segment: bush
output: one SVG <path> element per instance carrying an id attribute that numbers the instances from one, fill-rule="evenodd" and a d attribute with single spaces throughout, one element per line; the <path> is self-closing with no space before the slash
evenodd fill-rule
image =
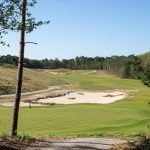
<path id="1" fill-rule="evenodd" d="M 144 84 L 145 85 L 149 87 L 150 87 L 150 71 L 148 71 L 144 73 L 142 77 L 142 79 L 141 79 Z"/>
<path id="2" fill-rule="evenodd" d="M 133 142 L 127 141 L 129 142 L 127 146 L 126 145 L 126 150 L 150 150 L 150 136 L 143 133 L 140 133 L 138 136 L 137 140 L 135 141 L 131 141 Z"/>

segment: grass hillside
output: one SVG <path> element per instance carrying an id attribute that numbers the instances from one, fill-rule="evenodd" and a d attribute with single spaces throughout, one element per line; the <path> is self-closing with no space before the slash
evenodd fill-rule
<path id="1" fill-rule="evenodd" d="M 45 89 L 52 85 L 65 84 L 64 81 L 63 81 L 58 78 L 54 78 L 56 77 L 50 74 L 47 74 L 46 71 L 36 70 L 26 69 L 25 67 L 24 71 L 23 86 L 23 92 L 35 91 L 36 90 Z M 10 65 L 0 65 L 0 94 L 7 94 L 14 93 L 15 91 L 16 82 L 17 78 L 17 67 Z"/>
<path id="2" fill-rule="evenodd" d="M 138 80 L 121 79 L 114 76 L 109 75 L 104 72 L 98 71 L 85 71 L 51 70 L 44 71 L 42 72 L 25 69 L 25 74 L 30 73 L 34 78 L 36 73 L 40 76 L 39 80 L 46 80 L 50 82 L 45 85 L 54 84 L 58 83 L 55 81 L 64 81 L 72 83 L 72 88 L 77 89 L 97 91 L 115 89 L 119 89 L 129 91 L 129 96 L 123 100 L 110 104 L 103 105 L 101 104 L 86 104 L 64 105 L 58 105 L 42 107 L 34 107 L 31 109 L 22 107 L 20 110 L 19 123 L 19 134 L 26 135 L 47 137 L 48 136 L 56 136 L 60 137 L 65 136 L 119 136 L 127 136 L 136 135 L 142 132 L 149 133 L 148 124 L 150 124 L 150 107 L 147 105 L 150 100 L 150 88 L 145 86 Z M 8 134 L 10 130 L 12 108 L 0 106 L 0 114 L 5 114 L 0 116 L 0 134 Z M 55 80 L 51 83 L 48 79 L 44 79 L 48 76 L 51 79 L 55 77 Z M 38 81 L 39 85 L 41 83 Z M 42 84 L 46 82 L 43 81 Z"/>

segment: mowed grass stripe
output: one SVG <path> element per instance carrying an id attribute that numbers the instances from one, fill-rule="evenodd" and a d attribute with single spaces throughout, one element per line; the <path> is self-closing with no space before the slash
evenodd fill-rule
<path id="1" fill-rule="evenodd" d="M 30 111 L 29 108 L 27 108 L 21 109 L 19 128 L 22 130 L 24 130 L 24 132 L 31 131 L 31 133 L 35 133 L 38 130 L 42 130 L 38 132 L 46 132 L 46 129 L 48 133 L 53 130 L 57 130 L 54 132 L 59 132 L 57 131 L 63 132 L 63 130 L 68 132 L 72 130 L 72 132 L 78 131 L 79 132 L 82 130 L 88 130 L 99 127 L 99 129 L 103 129 L 105 126 L 109 128 L 115 124 L 118 124 L 118 127 L 115 127 L 116 129 L 123 124 L 124 128 L 126 126 L 125 121 L 126 123 L 130 117 L 131 120 L 135 118 L 135 115 L 133 114 L 125 115 L 124 118 L 123 118 L 123 114 L 119 113 L 121 114 L 116 115 L 117 112 L 118 114 L 118 111 L 116 112 L 114 117 L 112 117 L 112 114 L 110 115 L 106 113 L 106 115 L 102 114 L 101 114 L 100 118 L 98 115 L 98 117 L 96 116 L 100 113 L 101 109 L 95 105 L 96 106 L 92 106 L 95 108 L 95 114 L 93 109 L 91 115 L 88 114 L 88 117 L 84 117 L 84 115 L 83 114 L 78 116 L 79 115 L 76 115 L 81 113 L 76 113 L 78 114 L 74 115 L 75 111 L 74 112 L 72 108 L 68 114 L 68 110 L 67 112 L 68 115 L 66 115 L 66 109 L 67 109 L 65 105 L 64 108 L 64 114 L 61 113 L 62 111 L 61 109 L 59 115 L 58 114 L 60 108 L 62 109 L 62 107 L 59 107 L 54 108 L 53 113 L 52 113 L 50 109 L 43 108 L 33 108 L 33 112 Z M 84 107 L 87 109 L 84 110 L 82 104 L 82 113 L 84 112 L 85 114 L 89 112 L 87 108 L 89 107 L 91 108 L 90 104 Z M 32 119 L 30 119 L 30 112 L 32 115 L 34 111 L 34 109 L 37 109 L 39 113 L 35 112 L 33 116 L 31 116 Z M 42 114 L 45 114 L 41 116 L 40 115 L 40 110 L 43 110 L 46 109 L 46 112 Z M 121 117 L 124 120 L 122 124 Z M 75 106 L 75 108 L 78 107 L 80 107 L 80 104 L 79 106 Z M 51 112 L 50 114 L 46 113 L 50 111 Z M 37 118 L 32 117 L 35 115 Z M 53 121 L 48 121 L 48 119 L 52 120 Z M 45 115 L 48 114 L 47 118 Z M 73 116 L 69 118 L 68 117 L 68 116 Z M 27 114 L 25 115 L 21 116 L 23 115 L 21 114 Z M 59 118 L 54 118 L 57 116 Z M 133 124 L 129 125 L 127 126 L 133 126 L 131 125 Z M 71 113 L 71 110 L 72 110 L 73 113 Z M 67 106 L 70 110 L 69 106 Z M 26 119 L 26 115 L 28 116 Z M 24 120 L 28 120 L 28 123 L 27 121 Z M 86 112 L 83 111 L 87 110 L 86 111 Z M 96 114 L 95 115 L 95 116 L 92 115 Z M 56 116 L 54 115 L 57 114 Z M 56 112 L 55 110 L 56 108 Z M 120 117 L 120 121 L 119 119 Z M 42 118 L 42 122 L 41 120 Z M 34 127 L 33 125 L 34 123 Z"/>
<path id="2" fill-rule="evenodd" d="M 109 119 L 106 114 L 106 116 L 102 114 L 100 117 L 97 113 L 97 115 L 93 117 L 94 114 L 91 115 L 88 115 L 88 117 L 86 116 L 85 118 L 85 115 L 80 116 L 80 118 L 83 120 L 80 122 L 85 122 L 83 121 L 87 122 L 85 121 L 90 118 L 92 122 L 96 121 L 100 119 L 104 121 L 103 122 L 111 121 L 110 120 L 111 117 L 111 120 L 114 120 L 115 119 L 116 120 L 120 118 L 120 115 L 119 115 L 114 114 L 117 116 L 113 119 L 113 116 L 112 118 L 113 115 L 108 115 L 109 117 Z M 54 119 L 55 117 L 55 122 L 56 124 L 58 121 L 58 124 L 60 119 L 61 121 L 62 116 L 57 117 L 55 116 L 52 117 L 48 116 L 47 115 L 47 119 Z M 72 117 L 72 115 L 66 116 L 66 113 L 65 116 L 69 119 L 67 120 L 71 120 L 71 122 L 69 123 L 76 121 L 77 121 L 77 120 L 79 116 L 76 118 L 76 116 Z M 40 122 L 40 118 L 38 116 L 37 118 L 33 118 L 32 120 L 34 122 Z M 136 118 L 140 117 L 141 116 L 137 115 Z M 42 125 L 44 122 L 44 120 L 43 122 L 42 120 Z M 135 115 L 134 113 L 134 117 L 135 119 Z M 133 115 L 132 113 L 131 118 Z M 45 122 L 49 122 L 47 121 L 45 121 Z M 30 123 L 29 121 L 28 125 Z M 32 124 L 32 123 L 31 121 L 31 126 Z M 127 117 L 128 118 L 130 115 Z M 62 122 L 63 124 L 63 121 Z"/>

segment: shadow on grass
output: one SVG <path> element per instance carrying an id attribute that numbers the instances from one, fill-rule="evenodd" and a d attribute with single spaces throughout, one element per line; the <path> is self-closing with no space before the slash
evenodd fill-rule
<path id="1" fill-rule="evenodd" d="M 18 150 L 10 147 L 4 146 L 0 146 L 0 150 Z"/>

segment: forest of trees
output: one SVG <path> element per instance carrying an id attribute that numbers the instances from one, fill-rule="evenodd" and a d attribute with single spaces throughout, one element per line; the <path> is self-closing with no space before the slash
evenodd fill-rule
<path id="1" fill-rule="evenodd" d="M 114 74 L 122 78 L 137 79 L 141 79 L 145 85 L 149 86 L 150 88 L 150 53 L 148 53 L 138 56 L 133 55 L 125 56 L 121 56 L 101 57 L 93 57 L 95 58 L 80 56 L 82 57 L 77 57 L 74 59 L 64 59 L 60 60 L 56 58 L 57 59 L 49 59 L 38 60 L 24 58 L 24 67 L 28 68 L 41 69 L 57 69 L 62 68 L 66 69 L 79 70 L 104 70 L 108 72 L 109 73 Z M 9 64 L 17 66 L 18 62 L 18 57 L 16 56 L 6 55 L 8 56 L 0 56 L 0 64 Z"/>
<path id="2" fill-rule="evenodd" d="M 129 78 L 136 79 L 140 78 L 143 70 L 142 63 L 142 59 L 139 58 L 139 57 L 132 55 L 128 56 L 121 56 L 103 57 L 99 57 L 91 58 L 93 57 L 88 57 L 80 56 L 82 57 L 77 57 L 74 59 L 64 59 L 60 60 L 56 58 L 56 59 L 52 60 L 54 59 L 47 60 L 49 59 L 37 60 L 29 59 L 25 58 L 24 63 L 24 67 L 28 68 L 43 69 L 57 69 L 61 68 L 77 70 L 104 70 L 108 72 L 119 76 L 123 78 Z M 0 56 L 0 63 L 3 64 L 9 64 L 16 65 L 17 67 L 18 61 L 18 57 L 9 55 L 5 56 Z M 150 71 L 150 68 L 148 68 L 149 69 Z"/>
<path id="3" fill-rule="evenodd" d="M 144 84 L 150 87 L 150 52 L 146 53 L 145 54 L 140 56 L 142 69 L 143 69 L 143 73 L 142 78 L 141 78 Z"/>

